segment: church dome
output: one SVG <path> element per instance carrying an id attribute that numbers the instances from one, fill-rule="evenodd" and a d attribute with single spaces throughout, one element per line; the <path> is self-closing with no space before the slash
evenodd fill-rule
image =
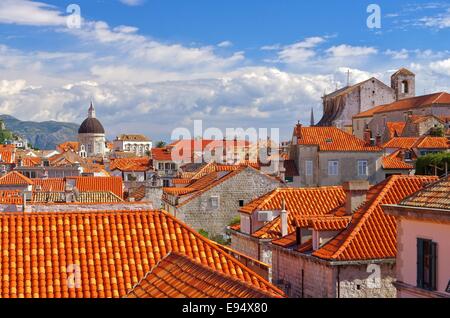
<path id="1" fill-rule="evenodd" d="M 88 111 L 88 118 L 85 119 L 81 125 L 78 131 L 79 134 L 105 134 L 105 131 L 103 126 L 100 122 L 96 117 L 95 113 L 95 109 L 92 103 L 92 101 Z"/>
<path id="2" fill-rule="evenodd" d="M 83 121 L 78 131 L 79 134 L 105 134 L 105 131 L 103 126 L 97 118 L 88 118 Z"/>

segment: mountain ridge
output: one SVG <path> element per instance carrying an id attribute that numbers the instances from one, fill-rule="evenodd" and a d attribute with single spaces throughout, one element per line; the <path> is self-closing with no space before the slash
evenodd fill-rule
<path id="1" fill-rule="evenodd" d="M 57 145 L 66 141 L 73 141 L 77 139 L 79 124 L 67 122 L 61 122 L 50 120 L 41 122 L 29 121 L 22 121 L 13 116 L 4 114 L 0 116 L 0 120 L 3 120 L 8 130 L 27 139 L 30 144 L 39 149 L 46 150 L 55 149 Z"/>

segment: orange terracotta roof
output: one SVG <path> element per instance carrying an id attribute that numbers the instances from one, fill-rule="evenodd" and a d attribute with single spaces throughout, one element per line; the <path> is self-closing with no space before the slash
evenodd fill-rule
<path id="1" fill-rule="evenodd" d="M 416 148 L 421 149 L 446 149 L 450 148 L 449 140 L 445 137 L 436 137 L 426 136 L 421 138 L 417 141 L 417 143 L 412 147 Z"/>
<path id="2" fill-rule="evenodd" d="M 134 158 L 120 158 L 111 160 L 110 169 L 111 171 L 116 170 L 124 171 L 143 172 L 150 170 L 152 167 L 152 163 L 150 158 L 146 157 L 136 157 Z"/>
<path id="3" fill-rule="evenodd" d="M 335 127 L 302 127 L 297 124 L 296 131 L 296 137 L 297 135 L 299 145 L 314 145 L 318 146 L 320 151 L 334 151 L 357 152 L 376 152 L 381 151 L 381 148 L 367 145 L 366 142 L 342 130 Z"/>
<path id="4" fill-rule="evenodd" d="M 425 95 L 408 98 L 388 104 L 382 105 L 383 106 L 374 113 L 382 113 L 396 111 L 407 110 L 435 105 L 450 105 L 450 94 L 443 92 L 436 93 Z"/>
<path id="5" fill-rule="evenodd" d="M 0 178 L 0 185 L 32 185 L 33 181 L 22 174 L 16 171 L 12 171 Z"/>
<path id="6" fill-rule="evenodd" d="M 414 166 L 405 162 L 400 158 L 401 150 L 397 150 L 391 154 L 383 157 L 382 160 L 382 167 L 387 170 L 392 169 L 407 170 L 411 170 L 415 167 Z"/>
<path id="7" fill-rule="evenodd" d="M 65 180 L 62 178 L 49 178 L 45 179 L 33 179 L 34 186 L 33 187 L 33 191 L 52 192 L 61 192 L 65 190 Z"/>
<path id="8" fill-rule="evenodd" d="M 269 210 L 267 211 L 281 210 L 282 199 L 285 199 L 285 206 L 288 213 L 288 232 L 292 233 L 297 225 L 297 221 L 301 219 L 329 214 L 339 207 L 343 205 L 345 201 L 345 193 L 342 187 L 321 187 L 319 188 L 278 188 L 255 200 L 240 209 L 239 212 L 243 213 L 250 214 L 256 211 L 260 211 Z M 276 217 L 273 221 L 268 223 L 260 229 L 253 233 L 252 236 L 260 238 L 281 238 L 280 218 Z"/>
<path id="9" fill-rule="evenodd" d="M 163 190 L 163 192 L 171 195 L 183 195 L 191 193 L 197 191 L 193 188 L 189 187 L 178 188 L 180 187 L 164 187 Z"/>
<path id="10" fill-rule="evenodd" d="M 345 229 L 351 221 L 351 217 L 349 216 L 343 216 L 339 217 L 331 216 L 325 216 L 321 217 L 316 217 L 310 220 L 311 226 L 314 230 L 319 231 L 336 231 Z"/>
<path id="11" fill-rule="evenodd" d="M 419 138 L 420 137 L 394 137 L 383 145 L 382 147 L 385 148 L 408 149 L 412 149 L 415 144 Z"/>
<path id="12" fill-rule="evenodd" d="M 379 105 L 362 112 L 358 113 L 357 115 L 353 116 L 353 120 L 354 119 L 360 118 L 373 117 L 376 112 L 383 109 L 386 106 L 382 105 Z"/>
<path id="13" fill-rule="evenodd" d="M 348 227 L 318 250 L 314 251 L 312 255 L 323 259 L 345 261 L 374 259 L 391 258 L 395 258 L 397 250 L 397 232 L 396 221 L 394 217 L 386 214 L 382 210 L 381 205 L 386 204 L 396 204 L 412 193 L 422 188 L 425 184 L 436 180 L 436 177 L 408 176 L 399 176 L 395 175 L 379 184 L 374 186 L 369 190 L 366 203 L 354 213 L 351 221 Z"/>
<path id="14" fill-rule="evenodd" d="M 145 198 L 146 194 L 146 189 L 144 185 L 143 185 L 131 190 L 127 198 L 128 199 L 132 199 L 135 201 L 141 201 Z"/>
<path id="15" fill-rule="evenodd" d="M 122 297 L 163 258 L 172 252 L 180 253 L 212 269 L 252 285 L 261 290 L 276 294 L 283 295 L 281 291 L 174 217 L 163 211 L 100 211 L 102 212 L 8 213 L 0 213 L 1 242 L 0 297 L 5 298 L 23 297 L 28 298 L 91 298 Z M 74 272 L 73 286 L 67 283 Z"/>
<path id="16" fill-rule="evenodd" d="M 172 183 L 175 184 L 179 184 L 183 185 L 188 184 L 192 181 L 191 180 L 190 178 L 174 178 L 176 179 L 172 179 Z"/>
<path id="17" fill-rule="evenodd" d="M 123 199 L 123 186 L 122 177 L 112 176 L 110 177 L 66 177 L 67 180 L 71 179 L 75 179 L 75 187 L 81 192 L 110 191 L 119 197 Z"/>
<path id="18" fill-rule="evenodd" d="M 162 161 L 173 161 L 172 158 L 172 153 L 170 149 L 166 148 L 152 148 L 151 152 L 152 154 L 152 158 L 153 160 Z"/>
<path id="19" fill-rule="evenodd" d="M 403 200 L 399 205 L 404 206 L 425 208 L 434 209 L 441 209 L 450 210 L 450 175 L 429 185 L 408 197 Z"/>
<path id="20" fill-rule="evenodd" d="M 401 136 L 406 124 L 405 122 L 387 122 L 386 125 L 389 132 L 389 138 L 399 137 Z"/>
<path id="21" fill-rule="evenodd" d="M 38 166 L 42 164 L 42 159 L 38 157 L 31 157 L 27 156 L 29 157 L 17 158 L 16 156 L 16 164 L 18 165 L 20 159 L 22 162 L 22 166 L 27 167 L 33 167 Z"/>
<path id="22" fill-rule="evenodd" d="M 12 190 L 1 190 L 0 193 L 0 203 L 3 204 L 21 204 L 23 203 L 23 199 L 21 195 L 20 191 Z"/>
<path id="23" fill-rule="evenodd" d="M 65 152 L 71 150 L 78 152 L 79 150 L 79 146 L 80 146 L 79 142 L 73 141 L 70 141 L 62 143 L 58 145 L 57 146 L 57 150 L 61 152 Z"/>
<path id="24" fill-rule="evenodd" d="M 0 161 L 1 163 L 12 164 L 13 162 L 13 152 L 9 149 L 4 149 L 0 150 Z"/>
<path id="25" fill-rule="evenodd" d="M 165 257 L 149 272 L 141 280 L 128 294 L 126 298 L 261 298 L 282 297 L 278 294 L 274 294 L 270 292 L 262 290 L 252 285 L 220 272 L 202 264 L 186 256 L 176 253 L 171 253 Z"/>

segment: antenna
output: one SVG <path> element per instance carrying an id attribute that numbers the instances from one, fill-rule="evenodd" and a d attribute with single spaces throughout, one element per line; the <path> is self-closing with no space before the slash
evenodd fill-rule
<path id="1" fill-rule="evenodd" d="M 348 69 L 347 72 L 347 86 L 350 86 L 350 69 Z"/>

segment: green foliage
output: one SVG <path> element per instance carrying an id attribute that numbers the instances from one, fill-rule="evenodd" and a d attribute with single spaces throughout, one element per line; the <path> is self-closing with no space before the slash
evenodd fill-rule
<path id="1" fill-rule="evenodd" d="M 206 238 L 209 238 L 209 233 L 206 231 L 202 229 L 201 228 L 198 232 L 199 234 Z"/>
<path id="2" fill-rule="evenodd" d="M 440 127 L 433 127 L 430 131 L 430 135 L 434 137 L 444 137 L 444 133 L 445 133 L 443 126 L 438 126 Z"/>
<path id="3" fill-rule="evenodd" d="M 228 225 L 231 226 L 235 225 L 240 224 L 240 216 L 238 216 L 240 215 L 236 216 L 232 219 Z"/>
<path id="4" fill-rule="evenodd" d="M 157 142 L 155 147 L 158 148 L 164 148 L 166 146 L 166 142 L 162 141 L 159 141 Z"/>
<path id="5" fill-rule="evenodd" d="M 416 175 L 435 175 L 436 166 L 437 168 L 437 175 L 441 175 L 445 173 L 445 164 L 447 163 L 448 168 L 450 169 L 450 153 L 446 152 L 440 152 L 442 153 L 430 154 L 426 155 L 419 158 L 416 163 Z"/>
<path id="6" fill-rule="evenodd" d="M 216 235 L 212 237 L 211 240 L 222 245 L 230 245 L 231 243 L 231 239 L 225 239 L 223 235 Z"/>
<path id="7" fill-rule="evenodd" d="M 1 132 L 0 130 L 0 143 L 4 143 L 8 140 L 12 140 L 13 136 L 13 135 L 10 131 L 6 130 L 2 130 Z"/>

